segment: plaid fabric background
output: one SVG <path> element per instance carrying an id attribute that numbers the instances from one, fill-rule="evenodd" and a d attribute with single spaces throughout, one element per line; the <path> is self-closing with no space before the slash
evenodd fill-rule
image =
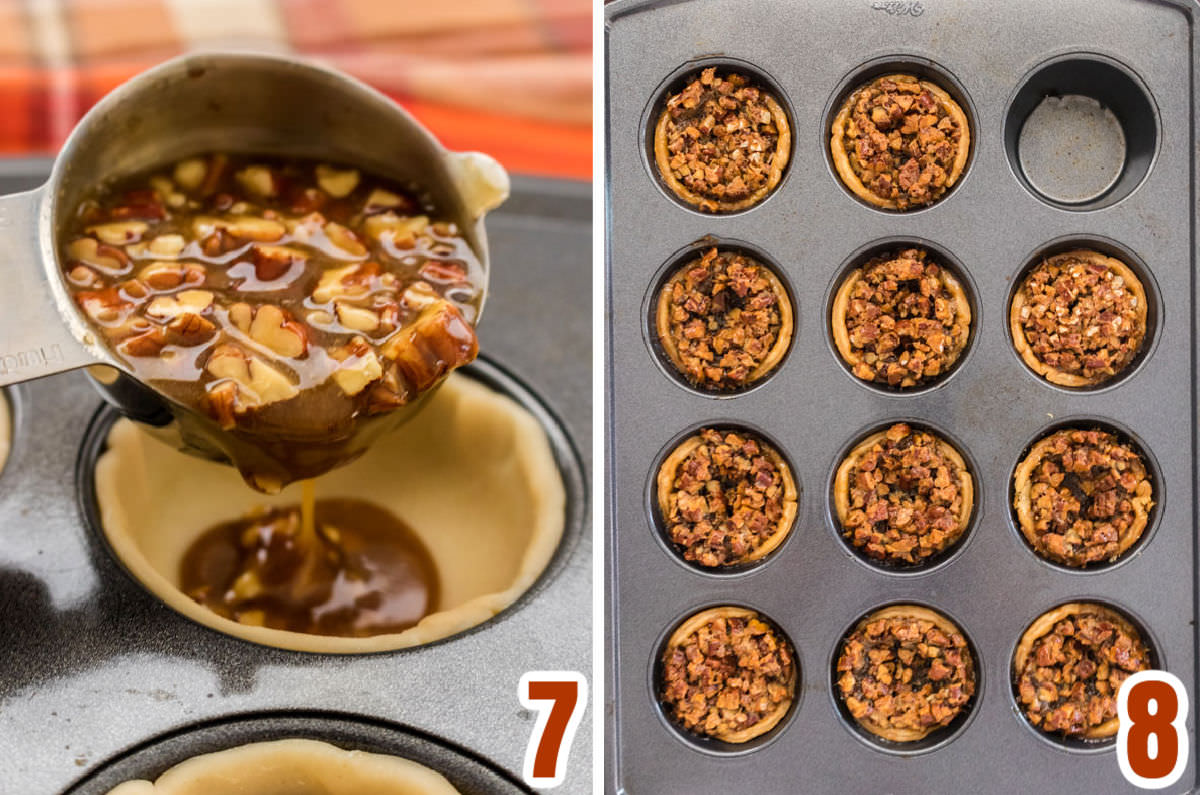
<path id="1" fill-rule="evenodd" d="M 591 0 L 0 0 L 0 155 L 55 153 L 78 118 L 99 98 L 132 75 L 176 54 L 193 48 L 219 48 L 291 53 L 314 58 L 363 79 L 401 102 L 450 148 L 486 150 L 516 173 L 591 178 Z"/>

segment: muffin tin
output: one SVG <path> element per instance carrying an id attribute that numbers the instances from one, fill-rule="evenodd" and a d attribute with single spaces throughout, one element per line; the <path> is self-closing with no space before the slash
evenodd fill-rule
<path id="1" fill-rule="evenodd" d="M 586 184 L 517 179 L 511 200 L 487 222 L 496 267 L 487 317 L 479 329 L 485 355 L 463 372 L 513 397 L 540 420 L 547 432 L 568 492 L 564 539 L 544 574 L 517 603 L 493 619 L 460 635 L 415 649 L 367 655 L 305 654 L 258 646 L 202 627 L 168 609 L 123 570 L 94 526 L 88 473 L 114 415 L 78 371 L 6 389 L 14 405 L 13 453 L 0 478 L 0 634 L 5 640 L 0 665 L 0 791 L 103 793 L 119 780 L 113 771 L 153 777 L 185 757 L 251 741 L 303 736 L 371 750 L 412 755 L 462 783 L 464 792 L 528 792 L 518 779 L 535 716 L 516 699 L 520 674 L 532 669 L 591 670 L 591 549 L 585 457 L 590 440 L 590 191 Z M 591 720 L 577 732 L 563 792 L 591 792 Z M 0 193 L 42 183 L 49 166 L 46 161 L 0 162 Z M 540 309 L 533 328 L 525 311 L 529 295 L 537 295 Z"/>
<path id="2" fill-rule="evenodd" d="M 1052 780 L 1058 792 L 1126 792 L 1111 743 L 1066 742 L 1033 731 L 1016 707 L 1010 662 L 1019 637 L 1038 615 L 1064 602 L 1088 600 L 1115 606 L 1142 628 L 1158 662 L 1196 690 L 1196 323 L 1195 83 L 1194 3 L 1144 0 L 972 3 L 961 0 L 802 0 L 619 0 L 606 6 L 607 96 L 607 583 L 607 792 L 808 791 L 1032 791 Z M 793 296 L 797 326 L 789 355 L 770 377 L 749 391 L 715 397 L 687 388 L 670 376 L 648 334 L 647 306 L 665 266 L 707 237 L 755 250 L 778 267 Z M 940 565 L 908 572 L 861 565 L 832 526 L 829 492 L 833 472 L 852 441 L 901 419 L 937 429 L 955 441 L 973 469 L 977 506 L 968 538 Z M 784 181 L 758 206 L 729 216 L 701 214 L 666 197 L 647 152 L 647 122 L 666 87 L 705 65 L 752 66 L 790 112 L 794 146 Z M 1063 423 L 1117 427 L 1139 441 L 1154 470 L 1157 506 L 1145 539 L 1114 566 L 1074 573 L 1041 561 L 1019 537 L 1010 507 L 1012 471 L 1031 443 Z M 803 486 L 796 527 L 782 548 L 757 566 L 722 574 L 682 564 L 656 530 L 650 486 L 662 457 L 689 431 L 709 426 L 749 428 L 775 443 Z M 831 294 L 858 255 L 883 245 L 926 241 L 964 273 L 975 310 L 971 343 L 954 370 L 931 387 L 902 393 L 866 385 L 845 371 L 828 332 Z M 885 604 L 922 604 L 953 618 L 976 651 L 980 685 L 969 719 L 938 740 L 910 748 L 863 742 L 833 698 L 831 668 L 841 636 L 863 615 Z M 1012 285 L 1030 262 L 1074 242 L 1118 253 L 1145 276 L 1151 320 L 1143 354 L 1121 377 L 1096 389 L 1074 390 L 1052 386 L 1023 365 L 1006 328 Z M 902 213 L 874 209 L 853 197 L 837 178 L 828 156 L 829 119 L 847 90 L 884 69 L 933 76 L 956 96 L 972 121 L 973 150 L 965 174 L 951 192 L 930 207 Z M 802 673 L 794 715 L 747 747 L 723 745 L 680 732 L 657 705 L 657 669 L 662 640 L 692 612 L 721 603 L 749 607 L 769 618 L 792 640 Z M 1026 130 L 1023 123 L 1047 94 L 1089 94 L 1119 121 L 1124 147 L 1114 146 L 1111 119 L 1068 103 L 1043 108 Z M 1194 754 L 1176 792 L 1198 784 Z M 1079 170 L 1106 157 L 1107 176 Z"/>

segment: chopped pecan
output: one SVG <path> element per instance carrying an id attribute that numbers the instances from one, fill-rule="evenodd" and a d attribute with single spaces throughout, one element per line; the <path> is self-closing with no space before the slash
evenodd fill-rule
<path id="1" fill-rule="evenodd" d="M 1066 429 L 1057 431 L 1037 443 L 1015 471 L 1014 500 L 1022 533 L 1040 555 L 1057 562 L 1077 568 L 1105 560 L 1114 560 L 1136 542 L 1147 525 L 1153 490 L 1145 464 L 1133 446 L 1109 432 L 1100 430 Z"/>
<path id="2" fill-rule="evenodd" d="M 781 360 L 789 344 L 792 328 L 792 311 L 788 296 L 780 281 L 768 268 L 737 252 L 721 251 L 714 247 L 704 252 L 700 258 L 682 265 L 662 288 L 658 300 L 656 327 L 660 341 L 675 367 L 695 386 L 712 390 L 728 390 L 748 386 L 769 373 Z"/>
<path id="3" fill-rule="evenodd" d="M 892 74 L 877 78 L 856 90 L 848 97 L 834 121 L 832 133 L 832 150 L 839 175 L 855 193 L 874 204 L 891 209 L 905 210 L 930 204 L 940 199 L 961 175 L 969 148 L 970 136 L 965 115 L 959 105 L 939 86 L 907 74 Z"/>
<path id="4" fill-rule="evenodd" d="M 1028 720 L 1036 727 L 1048 733 L 1097 739 L 1114 735 L 1117 731 L 1117 695 L 1122 683 L 1133 673 L 1153 667 L 1147 647 L 1134 627 L 1114 611 L 1098 605 L 1075 603 L 1056 608 L 1038 619 L 1023 636 L 1014 659 L 1014 672 L 1019 702 Z"/>
<path id="5" fill-rule="evenodd" d="M 833 309 L 833 335 L 839 351 L 857 378 L 900 388 L 916 386 L 949 371 L 966 347 L 971 325 L 970 307 L 961 285 L 953 275 L 931 260 L 924 249 L 914 248 L 876 257 L 849 275 L 836 294 Z"/>
<path id="6" fill-rule="evenodd" d="M 948 619 L 929 609 L 913 606 L 897 606 L 881 609 L 866 617 L 843 639 L 835 666 L 838 695 L 856 721 L 871 733 L 895 742 L 913 742 L 951 724 L 969 704 L 976 690 L 975 663 L 965 636 Z"/>
<path id="7" fill-rule="evenodd" d="M 1027 363 L 1051 381 L 1069 386 L 1095 385 L 1110 379 L 1126 368 L 1140 351 L 1146 331 L 1146 296 L 1140 281 L 1124 263 L 1093 251 L 1075 250 L 1046 259 L 1027 274 L 1013 300 L 1010 319 L 1015 343 Z"/>
<path id="8" fill-rule="evenodd" d="M 905 423 L 896 423 L 885 431 L 873 434 L 853 449 L 839 467 L 835 480 L 834 497 L 841 530 L 847 540 L 870 557 L 897 564 L 916 565 L 948 548 L 959 540 L 966 528 L 973 505 L 973 482 L 961 456 L 949 443 L 926 431 L 915 430 Z"/>
<path id="9" fill-rule="evenodd" d="M 752 611 L 734 608 L 715 608 L 692 617 L 670 638 L 662 660 L 662 678 L 659 696 L 668 714 L 686 730 L 730 742 L 744 742 L 769 730 L 785 715 L 793 699 L 797 672 L 793 652 L 787 640 Z"/>
<path id="10" fill-rule="evenodd" d="M 718 76 L 715 66 L 704 70 L 677 93 L 670 95 L 657 125 L 655 137 L 656 159 L 660 172 L 677 195 L 704 211 L 715 212 L 738 210 L 759 201 L 778 184 L 789 155 L 790 131 L 786 117 L 776 99 L 741 74 L 732 72 Z"/>
<path id="11" fill-rule="evenodd" d="M 453 370 L 474 360 L 478 352 L 478 343 L 473 329 L 455 306 L 444 299 L 423 310 L 413 323 L 398 330 L 381 348 L 383 355 L 395 364 L 408 389 L 419 393 L 428 389 Z"/>
<path id="12" fill-rule="evenodd" d="M 790 529 L 796 510 L 796 489 L 786 465 L 777 453 L 751 435 L 740 432 L 705 429 L 681 445 L 664 463 L 658 478 L 658 503 L 668 536 L 682 551 L 685 559 L 706 567 L 728 566 L 760 558 L 780 543 Z"/>

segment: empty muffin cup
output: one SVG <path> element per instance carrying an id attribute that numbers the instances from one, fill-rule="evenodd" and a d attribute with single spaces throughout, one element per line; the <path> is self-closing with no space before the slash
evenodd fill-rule
<path id="1" fill-rule="evenodd" d="M 791 132 L 787 114 L 779 100 L 749 72 L 722 65 L 707 67 L 689 76 L 681 88 L 667 94 L 653 131 L 653 155 L 660 178 L 677 198 L 690 206 L 707 213 L 729 213 L 744 210 L 761 202 L 779 185 L 791 154 Z"/>
<path id="2" fill-rule="evenodd" d="M 419 763 L 396 756 L 343 749 L 321 741 L 296 738 L 254 743 L 193 757 L 170 768 L 154 781 L 142 780 L 128 781 L 111 790 L 107 795 L 245 795 L 249 793 L 321 793 L 325 795 L 458 795 L 459 791 L 441 774 Z"/>
<path id="3" fill-rule="evenodd" d="M 790 348 L 794 327 L 793 307 L 786 286 L 772 268 L 744 251 L 730 247 L 712 246 L 674 267 L 659 290 L 654 308 L 654 332 L 663 355 L 676 374 L 692 387 L 706 392 L 725 393 L 747 389 L 761 382 L 778 368 Z"/>
<path id="4" fill-rule="evenodd" d="M 182 590 L 185 559 L 211 527 L 297 502 L 297 488 L 271 498 L 244 487 L 233 469 L 178 452 L 127 420 L 117 420 L 108 435 L 107 449 L 95 463 L 95 492 L 101 528 L 111 548 L 130 573 L 169 606 L 193 620 L 236 637 L 285 649 L 335 653 L 373 652 L 426 644 L 478 625 L 508 607 L 533 584 L 549 562 L 564 532 L 566 490 L 549 441 L 537 418 L 514 400 L 464 376 L 454 376 L 428 403 L 420 416 L 384 438 L 364 456 L 316 481 L 320 495 L 364 502 L 404 522 L 427 552 L 437 582 L 437 600 L 415 625 L 397 632 L 351 637 L 301 632 L 261 625 L 259 617 L 228 618 L 198 603 L 199 595 Z M 237 592 L 243 583 L 235 582 L 229 589 Z M 349 589 L 358 583 L 337 581 Z M 260 582 L 273 584 L 265 574 Z"/>

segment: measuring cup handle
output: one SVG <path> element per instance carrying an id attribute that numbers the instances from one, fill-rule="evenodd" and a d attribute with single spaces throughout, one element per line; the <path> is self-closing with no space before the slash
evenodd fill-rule
<path id="1" fill-rule="evenodd" d="M 497 207 L 508 198 L 510 191 L 510 179 L 505 169 L 493 157 L 477 152 L 453 152 L 450 158 L 450 169 L 457 188 L 464 201 L 469 216 L 476 220 Z"/>
<path id="2" fill-rule="evenodd" d="M 46 187 L 32 191 L 0 197 L 0 320 L 0 386 L 36 378 L 96 363 L 97 359 L 71 332 L 59 308 L 42 261 L 43 255 L 39 242 L 38 214 Z"/>

